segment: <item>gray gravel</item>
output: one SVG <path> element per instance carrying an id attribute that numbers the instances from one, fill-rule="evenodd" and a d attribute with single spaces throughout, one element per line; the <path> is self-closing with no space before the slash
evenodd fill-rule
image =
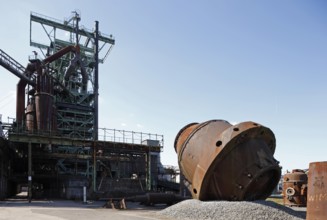
<path id="1" fill-rule="evenodd" d="M 305 219 L 305 212 L 299 212 L 292 209 L 275 203 L 270 201 L 260 201 L 248 202 L 244 201 L 240 202 L 216 201 L 203 202 L 195 199 L 186 200 L 176 204 L 156 213 L 160 216 L 163 216 L 175 219 L 202 220 L 209 220 L 213 219 L 218 220 L 253 220 L 257 219 L 262 220 L 294 220 Z"/>

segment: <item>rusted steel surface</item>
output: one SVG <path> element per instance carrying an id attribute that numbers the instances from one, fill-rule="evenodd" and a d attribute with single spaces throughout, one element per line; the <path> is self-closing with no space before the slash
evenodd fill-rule
<path id="1" fill-rule="evenodd" d="M 193 123 L 186 126 L 177 134 L 175 141 L 175 149 L 178 155 L 178 160 L 180 168 L 185 178 L 185 183 L 190 191 L 193 198 L 201 200 L 253 200 L 264 199 L 268 197 L 277 185 L 281 175 L 281 169 L 278 161 L 274 159 L 273 155 L 275 150 L 276 141 L 273 132 L 268 128 L 253 122 L 245 122 L 233 125 L 223 120 L 212 120 L 202 123 Z"/>
<path id="2" fill-rule="evenodd" d="M 25 106 L 25 88 L 27 84 L 24 80 L 20 79 L 17 85 L 16 102 L 16 121 L 18 124 L 22 124 L 24 116 Z"/>
<path id="3" fill-rule="evenodd" d="M 54 101 L 53 90 L 53 84 L 52 80 L 49 76 L 45 75 L 39 76 L 38 77 L 38 79 L 37 90 L 35 94 L 36 117 L 37 123 L 37 129 L 40 130 L 55 130 L 56 128 L 52 125 L 54 115 L 53 112 Z"/>
<path id="4" fill-rule="evenodd" d="M 52 62 L 58 59 L 69 52 L 74 52 L 79 51 L 79 47 L 78 46 L 74 46 L 70 45 L 72 46 L 68 46 L 62 49 L 50 56 L 49 56 L 42 61 L 44 63 L 42 64 L 47 64 Z"/>
<path id="5" fill-rule="evenodd" d="M 289 206 L 297 206 L 302 207 L 306 206 L 307 200 L 307 174 L 302 170 L 297 169 L 292 171 L 292 173 L 288 173 L 283 176 L 283 201 L 284 205 Z"/>
<path id="6" fill-rule="evenodd" d="M 26 129 L 32 133 L 35 128 L 35 124 L 34 126 L 35 122 L 35 109 L 33 101 L 30 101 L 33 103 L 29 103 L 26 108 Z"/>
<path id="7" fill-rule="evenodd" d="M 307 220 L 327 220 L 327 161 L 324 162 L 314 162 L 310 163 L 309 167 L 308 180 L 308 187 L 307 208 Z"/>

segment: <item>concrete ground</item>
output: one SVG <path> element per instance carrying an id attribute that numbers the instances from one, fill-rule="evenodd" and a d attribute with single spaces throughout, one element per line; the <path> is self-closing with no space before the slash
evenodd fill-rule
<path id="1" fill-rule="evenodd" d="M 148 207 L 140 205 L 137 203 L 126 203 L 127 209 L 125 210 L 121 210 L 109 208 L 103 208 L 105 201 L 88 201 L 86 205 L 80 201 L 54 200 L 34 200 L 30 203 L 25 199 L 10 199 L 12 200 L 0 201 L 0 219 L 13 220 L 19 219 L 30 220 L 81 220 L 100 219 L 123 220 L 160 219 L 169 219 L 157 216 L 156 212 L 167 207 L 163 206 Z"/>
<path id="2" fill-rule="evenodd" d="M 132 220 L 153 219 L 170 220 L 155 213 L 167 207 L 164 205 L 158 205 L 150 207 L 148 206 L 139 205 L 139 203 L 126 202 L 127 210 L 122 210 L 102 207 L 106 204 L 106 201 L 88 201 L 85 205 L 82 201 L 60 200 L 33 200 L 30 204 L 26 198 L 21 198 L 9 199 L 5 201 L 0 201 L 0 220 L 4 219 L 9 220 L 22 220 L 20 219 L 29 220 L 82 220 L 99 219 L 122 220 Z M 294 207 L 291 209 L 301 212 L 305 212 L 307 208 L 299 207 Z"/>

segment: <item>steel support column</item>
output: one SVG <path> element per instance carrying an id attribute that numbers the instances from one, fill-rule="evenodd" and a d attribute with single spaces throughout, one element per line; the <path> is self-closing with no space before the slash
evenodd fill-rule
<path id="1" fill-rule="evenodd" d="M 95 21 L 95 32 L 94 36 L 95 46 L 94 57 L 95 61 L 94 72 L 94 140 L 98 140 L 98 101 L 99 91 L 98 93 L 99 87 L 99 22 L 97 21 Z"/>
<path id="2" fill-rule="evenodd" d="M 151 156 L 150 149 L 146 155 L 146 164 L 147 162 L 146 167 L 147 167 L 146 172 L 147 170 L 146 177 L 146 189 L 149 191 L 151 191 L 151 181 L 152 183 L 151 178 L 152 180 L 151 173 Z"/>
<path id="3" fill-rule="evenodd" d="M 98 101 L 99 91 L 98 93 L 99 87 L 99 76 L 98 78 L 99 71 L 98 67 L 99 63 L 99 22 L 95 20 L 95 28 L 94 39 L 95 43 L 94 54 L 95 63 L 94 70 L 94 135 L 93 140 L 96 141 L 98 140 Z M 93 190 L 96 191 L 96 150 L 95 141 L 93 150 L 94 149 L 93 174 Z"/>
<path id="4" fill-rule="evenodd" d="M 28 144 L 28 200 L 30 204 L 32 197 L 32 145 L 30 141 Z"/>
<path id="5" fill-rule="evenodd" d="M 96 144 L 97 143 L 93 142 L 93 190 L 94 192 L 97 191 L 96 184 L 96 175 L 97 177 L 96 172 Z"/>

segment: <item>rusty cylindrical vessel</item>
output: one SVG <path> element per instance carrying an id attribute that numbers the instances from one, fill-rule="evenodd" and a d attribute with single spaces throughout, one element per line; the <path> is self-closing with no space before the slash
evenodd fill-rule
<path id="1" fill-rule="evenodd" d="M 32 132 L 34 131 L 35 127 L 35 106 L 33 102 L 31 103 L 29 103 L 26 108 L 26 127 L 27 131 Z"/>
<path id="2" fill-rule="evenodd" d="M 327 219 L 327 161 L 322 162 L 313 162 L 309 164 L 308 181 L 307 214 L 307 220 L 323 220 Z"/>
<path id="3" fill-rule="evenodd" d="M 35 94 L 36 110 L 37 129 L 41 131 L 48 131 L 53 130 L 53 125 L 51 124 L 52 120 L 53 102 L 54 98 L 51 94 L 42 92 Z"/>
<path id="4" fill-rule="evenodd" d="M 304 170 L 296 169 L 290 173 L 286 173 L 283 177 L 283 201 L 284 205 L 289 206 L 297 206 L 302 207 L 306 206 L 307 196 L 307 175 Z"/>
<path id="5" fill-rule="evenodd" d="M 178 156 L 179 165 L 193 198 L 201 200 L 226 200 L 235 201 L 264 199 L 268 197 L 277 185 L 280 179 L 281 173 L 281 169 L 278 161 L 273 158 L 276 143 L 274 134 L 270 129 L 253 122 L 245 122 L 233 125 L 223 120 L 212 120 L 202 123 L 193 123 L 186 126 L 180 130 L 176 137 L 174 146 Z"/>

